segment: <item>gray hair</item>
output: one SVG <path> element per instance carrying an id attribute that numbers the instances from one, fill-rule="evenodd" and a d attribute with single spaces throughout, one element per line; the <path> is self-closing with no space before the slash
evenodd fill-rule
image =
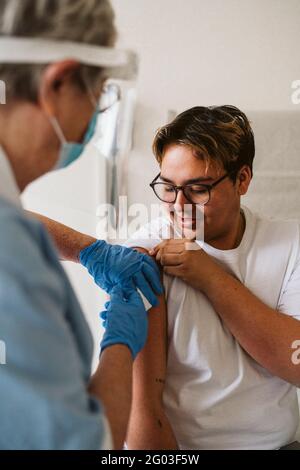
<path id="1" fill-rule="evenodd" d="M 109 0 L 0 0 L 0 36 L 36 37 L 46 39 L 52 39 L 72 41 L 113 47 L 116 39 L 115 16 Z M 6 83 L 7 98 L 36 101 L 39 83 L 45 65 L 0 64 L 0 79 Z M 83 88 L 86 82 L 92 85 L 104 75 L 104 69 L 82 65 L 74 76 L 77 83 Z"/>

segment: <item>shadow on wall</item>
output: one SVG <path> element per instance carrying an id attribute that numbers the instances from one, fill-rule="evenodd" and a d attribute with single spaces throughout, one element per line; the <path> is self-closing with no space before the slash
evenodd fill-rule
<path id="1" fill-rule="evenodd" d="M 300 219 L 300 112 L 294 111 L 258 111 L 246 113 L 251 120 L 256 142 L 256 154 L 254 168 L 254 177 L 248 193 L 243 199 L 243 203 L 255 211 L 273 218 L 295 218 Z"/>

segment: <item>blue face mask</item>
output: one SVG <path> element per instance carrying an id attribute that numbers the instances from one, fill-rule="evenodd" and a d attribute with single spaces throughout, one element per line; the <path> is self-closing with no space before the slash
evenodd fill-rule
<path id="1" fill-rule="evenodd" d="M 60 127 L 56 118 L 52 116 L 50 117 L 50 121 L 61 143 L 61 147 L 60 151 L 59 158 L 53 170 L 57 170 L 65 168 L 77 160 L 83 153 L 87 145 L 91 140 L 95 133 L 99 112 L 98 108 L 94 113 L 90 122 L 84 138 L 82 143 L 71 142 L 67 142 Z"/>

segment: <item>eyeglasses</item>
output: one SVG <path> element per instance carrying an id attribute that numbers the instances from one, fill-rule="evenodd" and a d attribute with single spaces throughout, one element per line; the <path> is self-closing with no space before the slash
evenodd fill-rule
<path id="1" fill-rule="evenodd" d="M 206 205 L 210 201 L 212 189 L 216 187 L 220 183 L 233 173 L 226 173 L 226 174 L 212 184 L 208 185 L 204 184 L 189 184 L 181 186 L 177 186 L 170 183 L 160 182 L 156 181 L 160 178 L 161 174 L 156 177 L 150 185 L 154 192 L 157 197 L 163 202 L 171 204 L 175 203 L 177 199 L 178 193 L 181 189 L 185 197 L 189 202 L 193 204 Z"/>

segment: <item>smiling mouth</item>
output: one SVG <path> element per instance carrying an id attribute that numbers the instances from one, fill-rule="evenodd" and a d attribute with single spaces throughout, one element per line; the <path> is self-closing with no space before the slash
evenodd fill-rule
<path id="1" fill-rule="evenodd" d="M 193 217 L 194 218 L 188 217 L 183 217 L 175 213 L 174 212 L 173 217 L 175 221 L 183 226 L 188 226 L 195 225 L 197 221 L 197 218 Z"/>

